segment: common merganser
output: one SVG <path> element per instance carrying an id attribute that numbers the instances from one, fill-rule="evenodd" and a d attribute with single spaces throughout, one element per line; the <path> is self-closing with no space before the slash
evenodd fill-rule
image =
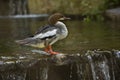
<path id="1" fill-rule="evenodd" d="M 65 24 L 62 22 L 60 22 L 64 20 L 71 19 L 66 17 L 60 13 L 56 13 L 52 15 L 48 18 L 48 25 L 44 26 L 38 30 L 34 36 L 32 37 L 27 38 L 22 40 L 17 40 L 16 42 L 20 44 L 23 44 L 29 46 L 41 48 L 45 48 L 45 52 L 49 53 L 50 54 L 58 54 L 58 52 L 55 52 L 53 51 L 51 45 L 52 47 L 52 43 L 53 44 L 59 40 L 66 38 L 67 34 L 68 36 L 68 31 Z"/>

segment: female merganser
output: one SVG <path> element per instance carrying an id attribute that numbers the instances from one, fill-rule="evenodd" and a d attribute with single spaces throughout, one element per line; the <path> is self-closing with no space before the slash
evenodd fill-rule
<path id="1" fill-rule="evenodd" d="M 45 26 L 39 29 L 33 37 L 28 38 L 21 40 L 17 40 L 16 42 L 20 44 L 28 45 L 29 46 L 41 48 L 45 47 L 45 52 L 52 54 L 58 54 L 58 52 L 54 52 L 52 49 L 51 45 L 55 43 L 57 41 L 63 39 L 68 35 L 68 31 L 65 24 L 62 22 L 60 21 L 66 20 L 71 18 L 68 18 L 63 15 L 59 13 L 56 13 L 52 15 L 48 18 L 48 25 Z"/>

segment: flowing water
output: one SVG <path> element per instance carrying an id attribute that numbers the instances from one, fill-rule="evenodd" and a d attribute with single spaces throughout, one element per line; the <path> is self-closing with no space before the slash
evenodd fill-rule
<path id="1" fill-rule="evenodd" d="M 105 80 L 119 80 L 120 78 L 118 74 L 120 74 L 120 52 L 118 51 L 117 50 L 120 50 L 120 25 L 119 23 L 111 22 L 94 22 L 96 21 L 86 22 L 75 20 L 67 21 L 65 22 L 68 27 L 69 32 L 69 36 L 65 39 L 57 42 L 57 43 L 53 45 L 54 50 L 60 52 L 64 53 L 65 56 L 63 56 L 59 58 L 59 56 L 47 56 L 34 53 L 30 52 L 36 48 L 33 48 L 19 45 L 14 42 L 16 40 L 22 39 L 28 37 L 33 36 L 35 32 L 39 27 L 44 25 L 47 23 L 45 20 L 41 20 L 41 18 L 22 18 L 18 17 L 20 18 L 1 18 L 0 21 L 0 76 L 0 80 L 54 80 Z"/>

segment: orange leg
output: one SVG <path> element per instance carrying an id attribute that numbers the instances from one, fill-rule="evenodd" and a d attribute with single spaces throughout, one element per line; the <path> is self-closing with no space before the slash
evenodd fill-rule
<path id="1" fill-rule="evenodd" d="M 46 47 L 45 50 L 45 52 L 49 53 L 48 47 Z"/>
<path id="2" fill-rule="evenodd" d="M 58 54 L 58 52 L 54 52 L 52 49 L 51 45 L 49 45 L 49 46 L 45 48 L 45 50 L 47 53 L 54 54 Z"/>

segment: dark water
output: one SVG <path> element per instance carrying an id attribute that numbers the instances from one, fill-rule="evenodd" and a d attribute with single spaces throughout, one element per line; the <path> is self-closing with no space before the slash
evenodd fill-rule
<path id="1" fill-rule="evenodd" d="M 60 41 L 53 45 L 54 49 L 57 51 L 68 53 L 78 53 L 82 51 L 84 51 L 90 49 L 90 50 L 97 49 L 109 49 L 107 50 L 116 49 L 120 49 L 120 25 L 119 23 L 105 22 L 88 22 L 88 23 L 77 20 L 69 21 L 65 22 L 68 27 L 69 32 L 69 36 L 65 39 Z M 10 54 L 14 52 L 19 51 L 19 49 L 25 50 L 26 49 L 30 49 L 30 47 L 20 46 L 14 43 L 15 40 L 21 39 L 25 38 L 29 36 L 32 36 L 39 27 L 45 25 L 46 23 L 46 21 L 41 21 L 38 17 L 37 19 L 33 18 L 35 19 L 0 19 L 0 54 Z"/>

